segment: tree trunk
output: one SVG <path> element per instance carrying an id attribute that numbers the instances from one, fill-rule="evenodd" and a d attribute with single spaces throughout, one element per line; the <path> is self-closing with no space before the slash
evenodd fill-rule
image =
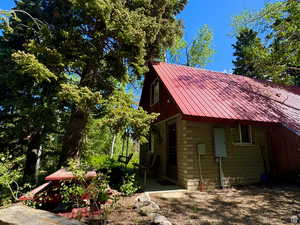
<path id="1" fill-rule="evenodd" d="M 32 134 L 29 140 L 28 148 L 27 148 L 25 164 L 24 173 L 24 177 L 25 179 L 34 177 L 35 173 L 36 164 L 37 160 L 37 155 L 39 147 L 40 149 L 41 143 L 41 136 L 40 131 L 32 133 Z"/>
<path id="2" fill-rule="evenodd" d="M 38 150 L 37 154 L 37 158 L 35 170 L 35 181 L 37 185 L 39 182 L 38 176 L 39 176 L 40 163 L 41 159 L 42 151 L 43 149 L 41 144 L 40 147 Z"/>
<path id="3" fill-rule="evenodd" d="M 88 120 L 88 112 L 82 110 L 78 108 L 72 111 L 69 123 L 67 127 L 66 132 L 63 139 L 63 143 L 62 152 L 60 156 L 59 164 L 59 168 L 61 166 L 66 166 L 68 162 L 68 160 L 73 159 L 79 159 L 83 145 L 85 131 Z"/>
<path id="4" fill-rule="evenodd" d="M 116 137 L 115 133 L 113 136 L 112 144 L 111 145 L 110 158 L 113 158 L 114 154 L 114 148 Z"/>

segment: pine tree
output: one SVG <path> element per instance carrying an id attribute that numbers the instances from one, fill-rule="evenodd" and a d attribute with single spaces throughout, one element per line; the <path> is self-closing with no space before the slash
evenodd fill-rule
<path id="1" fill-rule="evenodd" d="M 299 39 L 300 25 L 300 2 L 297 0 L 285 0 L 266 4 L 263 9 L 255 13 L 244 12 L 239 16 L 234 17 L 233 25 L 236 31 L 238 32 L 244 29 L 252 29 L 256 31 L 263 40 L 263 45 L 255 41 L 247 46 L 243 52 L 247 55 L 247 59 L 254 71 L 265 79 L 277 83 L 289 85 L 299 85 L 300 75 L 300 59 L 299 55 L 300 43 Z"/>
<path id="2" fill-rule="evenodd" d="M 90 117 L 101 108 L 101 100 L 106 99 L 123 83 L 139 79 L 147 70 L 148 62 L 160 56 L 162 51 L 172 45 L 174 37 L 181 34 L 181 23 L 175 17 L 185 6 L 187 0 L 145 0 L 131 1 L 117 0 L 113 1 L 97 0 L 24 0 L 16 2 L 15 11 L 20 19 L 11 18 L 9 26 L 2 22 L 4 33 L 1 46 L 7 60 L 6 65 L 12 66 L 6 71 L 29 81 L 26 96 L 34 102 L 29 104 L 29 110 L 27 114 L 33 120 L 30 113 L 38 104 L 40 110 L 51 106 L 51 115 L 58 112 L 62 114 L 57 121 L 63 121 L 61 117 L 68 119 L 64 135 L 60 160 L 60 164 L 66 164 L 67 159 L 80 157 L 83 146 L 87 123 Z M 13 85 L 9 85 L 9 79 L 4 71 L 0 71 L 2 77 L 1 84 L 7 84 L 17 96 L 18 92 Z M 45 114 L 39 114 L 44 122 L 34 127 L 44 129 L 53 120 L 47 120 Z M 5 104 L 4 109 L 8 110 L 9 106 Z M 17 13 L 24 10 L 27 14 Z M 44 99 L 36 104 L 37 99 Z M 8 95 L 5 99 L 11 99 Z"/>
<path id="3" fill-rule="evenodd" d="M 233 62 L 235 68 L 233 68 L 233 73 L 235 74 L 247 76 L 255 78 L 262 78 L 262 74 L 256 69 L 255 64 L 255 56 L 254 56 L 250 54 L 249 55 L 248 48 L 253 46 L 257 46 L 262 49 L 262 45 L 260 44 L 260 40 L 257 36 L 257 32 L 254 31 L 250 29 L 246 29 L 242 30 L 241 30 L 237 37 L 236 43 L 232 45 L 235 51 L 234 51 L 233 55 L 235 56 L 235 60 Z"/>

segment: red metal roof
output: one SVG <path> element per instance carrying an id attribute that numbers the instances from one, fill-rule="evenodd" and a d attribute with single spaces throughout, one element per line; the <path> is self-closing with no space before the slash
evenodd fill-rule
<path id="1" fill-rule="evenodd" d="M 208 118 L 237 120 L 263 122 L 280 123 L 296 132 L 300 134 L 300 88 L 292 87 L 284 87 L 267 82 L 254 79 L 248 77 L 211 71 L 184 66 L 160 62 L 151 64 L 174 99 L 183 114 L 187 116 L 193 116 L 204 119 Z"/>
<path id="2" fill-rule="evenodd" d="M 48 181 L 62 180 L 66 180 L 75 178 L 75 177 L 72 172 L 67 171 L 65 168 L 62 168 L 57 171 L 51 174 L 44 179 Z M 94 171 L 88 171 L 85 176 L 87 178 L 96 177 L 96 172 Z"/>

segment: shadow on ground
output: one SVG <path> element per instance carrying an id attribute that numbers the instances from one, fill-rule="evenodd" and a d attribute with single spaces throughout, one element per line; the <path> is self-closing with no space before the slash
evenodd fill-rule
<path id="1" fill-rule="evenodd" d="M 300 215 L 300 186 L 293 185 L 285 186 L 282 185 L 271 188 L 264 188 L 255 186 L 244 188 L 238 188 L 222 190 L 218 190 L 210 192 L 186 192 L 179 197 L 168 196 L 167 198 L 156 195 L 151 196 L 160 206 L 163 214 L 174 224 L 183 225 L 192 225 L 196 224 L 209 225 L 223 225 L 242 224 L 265 225 L 286 224 L 290 224 L 290 217 L 294 215 Z"/>

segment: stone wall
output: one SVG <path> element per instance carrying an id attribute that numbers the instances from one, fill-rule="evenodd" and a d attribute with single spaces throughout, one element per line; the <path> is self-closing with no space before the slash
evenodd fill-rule
<path id="1" fill-rule="evenodd" d="M 267 160 L 267 155 L 266 148 L 267 144 L 266 133 L 266 128 L 262 127 L 252 127 L 253 144 L 240 144 L 234 143 L 234 132 L 238 127 L 235 125 L 227 125 L 208 123 L 203 123 L 191 121 L 181 120 L 181 125 L 182 131 L 178 140 L 178 172 L 179 176 L 178 183 L 186 188 L 190 190 L 199 190 L 199 170 L 198 155 L 196 149 L 198 144 L 205 144 L 206 154 L 201 156 L 200 160 L 201 164 L 203 181 L 206 189 L 208 189 L 219 186 L 219 165 L 214 152 L 213 127 L 221 127 L 225 128 L 226 143 L 227 151 L 227 157 L 223 159 L 222 165 L 226 184 L 228 185 L 241 184 L 249 184 L 257 182 L 260 180 L 260 176 L 264 173 L 265 169 L 262 153 Z"/>
<path id="2" fill-rule="evenodd" d="M 160 164 L 159 168 L 155 168 L 157 176 L 162 177 L 166 177 L 167 155 L 166 151 L 167 147 L 166 127 L 169 122 L 176 122 L 177 128 L 177 176 L 178 174 L 177 184 L 182 187 L 192 190 L 199 190 L 200 170 L 197 151 L 197 144 L 204 144 L 206 149 L 206 154 L 200 156 L 200 165 L 202 169 L 202 176 L 205 189 L 209 189 L 219 187 L 220 183 L 219 174 L 219 164 L 214 152 L 214 145 L 213 128 L 220 127 L 225 129 L 227 156 L 222 161 L 225 185 L 248 184 L 259 182 L 261 176 L 270 165 L 263 163 L 268 161 L 268 153 L 266 133 L 267 128 L 263 127 L 252 126 L 252 134 L 253 144 L 240 144 L 236 143 L 237 129 L 238 125 L 219 124 L 190 121 L 186 120 L 182 120 L 181 116 L 177 115 L 176 117 L 160 122 L 155 125 L 157 133 L 155 140 L 155 145 L 154 149 L 156 154 L 160 155 Z"/>

